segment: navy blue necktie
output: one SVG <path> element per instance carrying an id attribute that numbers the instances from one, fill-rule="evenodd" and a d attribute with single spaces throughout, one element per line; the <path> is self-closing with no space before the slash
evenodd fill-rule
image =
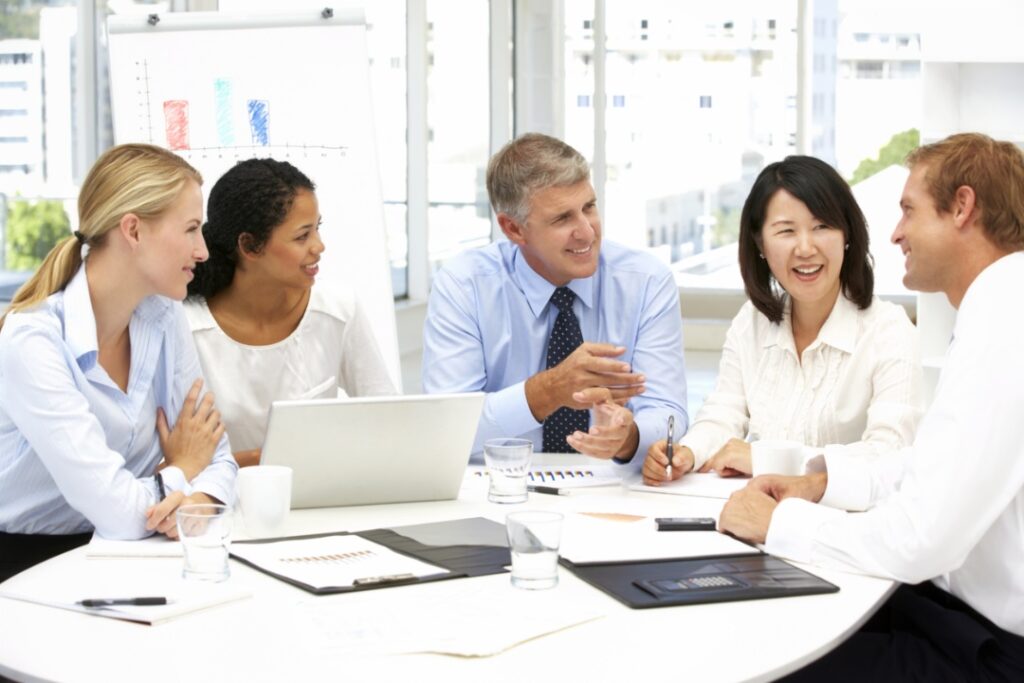
<path id="1" fill-rule="evenodd" d="M 559 311 L 550 336 L 547 353 L 547 368 L 551 368 L 559 364 L 583 343 L 579 322 L 572 309 L 575 293 L 565 287 L 558 287 L 552 295 L 550 301 Z M 567 436 L 578 430 L 584 432 L 588 431 L 590 416 L 588 410 L 576 410 L 566 407 L 561 407 L 545 419 L 543 427 L 543 452 L 577 452 L 566 441 Z"/>

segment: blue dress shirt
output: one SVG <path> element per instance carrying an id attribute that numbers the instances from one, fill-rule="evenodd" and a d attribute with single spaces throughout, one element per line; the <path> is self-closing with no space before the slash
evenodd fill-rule
<path id="1" fill-rule="evenodd" d="M 473 461 L 481 461 L 482 443 L 491 438 L 517 436 L 530 439 L 539 448 L 543 425 L 534 418 L 526 399 L 525 380 L 546 368 L 546 347 L 558 310 L 548 302 L 556 287 L 535 272 L 527 263 L 516 244 L 501 242 L 462 254 L 448 262 L 434 278 L 424 335 L 423 386 L 427 393 L 488 392 L 473 448 Z M 678 291 L 670 270 L 651 255 L 603 241 L 597 270 L 593 276 L 571 281 L 567 286 L 577 295 L 573 306 L 585 341 L 618 344 L 627 350 L 618 358 L 646 376 L 645 393 L 631 399 L 627 405 L 634 414 L 640 442 L 632 462 L 638 466 L 652 442 L 665 438 L 668 415 L 675 415 L 678 435 L 686 432 L 686 390 Z"/>
<path id="2" fill-rule="evenodd" d="M 71 534 L 94 530 L 111 539 L 137 539 L 151 534 L 145 528 L 145 510 L 160 499 L 154 473 L 162 455 L 155 419 L 157 406 L 162 407 L 173 427 L 190 386 L 202 373 L 181 304 L 156 295 L 141 301 L 130 319 L 131 361 L 127 392 L 122 391 L 99 364 L 96 323 L 83 266 L 64 289 L 33 309 L 8 315 L 0 332 L 0 532 L 39 534 Z M 165 467 L 162 473 L 166 491 L 204 492 L 230 505 L 233 501 L 236 466 L 226 436 L 219 443 L 211 464 L 189 483 L 178 467 Z"/>

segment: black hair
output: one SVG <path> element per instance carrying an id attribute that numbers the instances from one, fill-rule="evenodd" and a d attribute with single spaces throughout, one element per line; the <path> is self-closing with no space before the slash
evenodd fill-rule
<path id="1" fill-rule="evenodd" d="M 861 309 L 867 309 L 872 301 L 874 281 L 866 220 L 847 183 L 830 165 L 814 157 L 794 155 L 766 166 L 757 177 L 742 209 L 739 240 L 739 263 L 747 294 L 754 306 L 774 323 L 781 322 L 785 308 L 785 296 L 773 290 L 772 275 L 767 262 L 763 257 L 762 231 L 768 204 L 776 192 L 783 189 L 806 205 L 811 214 L 831 227 L 841 229 L 844 234 L 846 246 L 839 278 L 844 295 Z"/>
<path id="2" fill-rule="evenodd" d="M 291 208 L 296 194 L 302 190 L 315 191 L 315 185 L 308 177 L 288 162 L 266 158 L 241 161 L 219 178 L 211 191 L 207 206 L 207 220 L 202 229 L 209 252 L 208 260 L 196 264 L 195 277 L 188 285 L 188 297 L 209 299 L 232 283 L 241 248 L 250 253 L 259 253 L 265 245 L 273 229 L 282 224 Z"/>

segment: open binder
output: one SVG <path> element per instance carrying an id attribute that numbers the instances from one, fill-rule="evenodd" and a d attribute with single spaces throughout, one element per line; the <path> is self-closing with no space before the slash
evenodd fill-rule
<path id="1" fill-rule="evenodd" d="M 337 532 L 290 537 L 234 542 L 231 554 L 232 558 L 278 579 L 315 594 L 333 594 L 432 581 L 487 575 L 505 572 L 511 560 L 503 525 L 481 517 L 414 525 L 355 532 Z M 321 539 L 356 536 L 413 560 L 412 564 L 425 563 L 437 570 L 423 575 L 404 573 L 387 576 L 368 576 L 351 584 L 333 585 L 314 585 L 281 568 L 280 563 L 274 564 L 243 556 L 243 552 L 237 546 L 280 544 L 286 541 L 291 549 L 307 545 L 311 547 Z"/>
<path id="2" fill-rule="evenodd" d="M 585 581 L 632 608 L 643 608 L 786 597 L 839 592 L 837 586 L 777 558 L 762 552 L 677 559 L 575 563 L 562 559 L 561 564 Z"/>

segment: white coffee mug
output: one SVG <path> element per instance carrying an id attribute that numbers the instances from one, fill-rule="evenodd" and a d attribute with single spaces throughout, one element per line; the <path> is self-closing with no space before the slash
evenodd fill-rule
<path id="1" fill-rule="evenodd" d="M 795 476 L 804 474 L 803 445 L 797 441 L 779 440 L 760 440 L 751 443 L 751 463 L 753 476 L 768 474 L 774 474 Z"/>
<path id="2" fill-rule="evenodd" d="M 284 466 L 263 465 L 240 468 L 237 477 L 237 491 L 246 531 L 250 537 L 257 538 L 273 537 L 283 533 L 291 503 L 292 479 L 292 468 Z"/>

